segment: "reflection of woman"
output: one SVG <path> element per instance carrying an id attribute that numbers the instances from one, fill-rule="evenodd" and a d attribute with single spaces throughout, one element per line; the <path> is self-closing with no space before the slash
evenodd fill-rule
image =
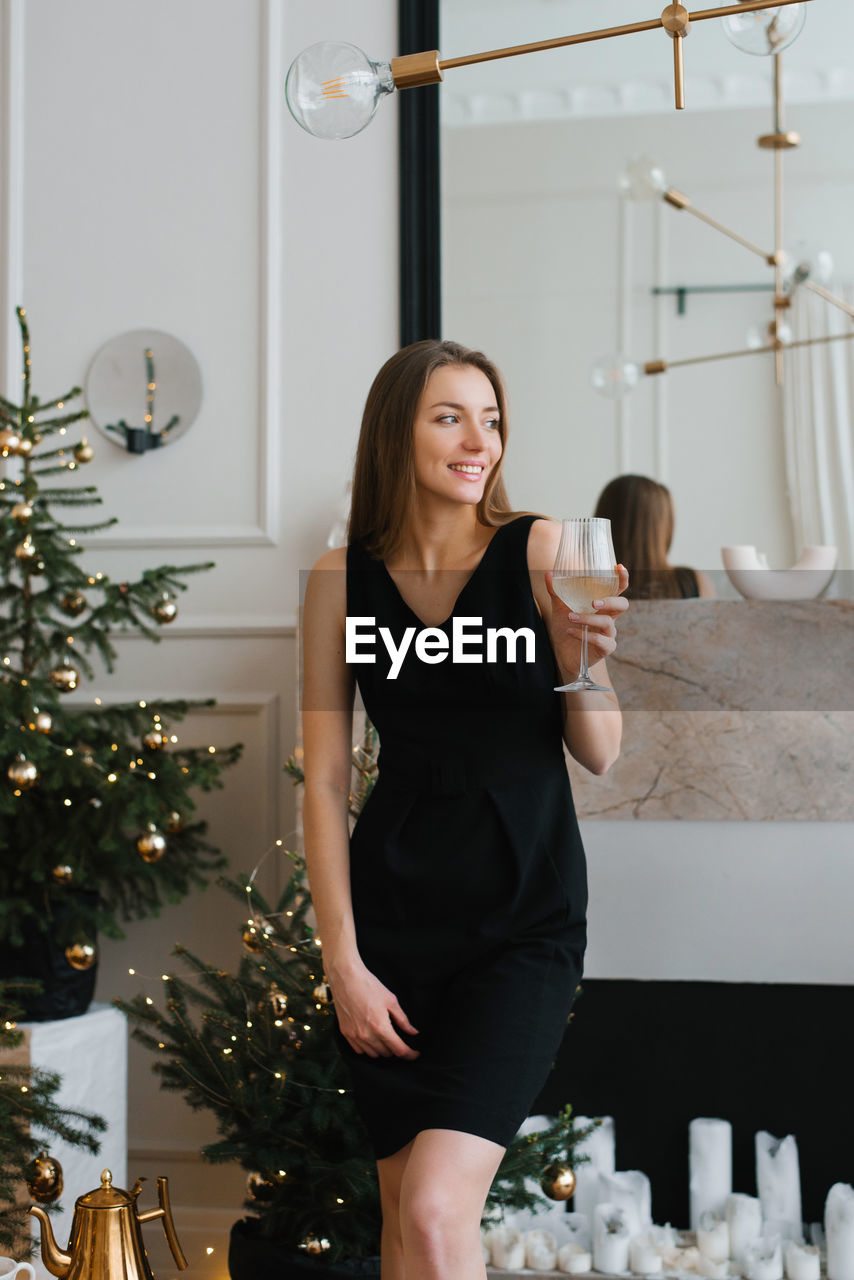
<path id="1" fill-rule="evenodd" d="M 670 490 L 644 475 L 624 474 L 609 482 L 600 493 L 594 515 L 610 519 L 616 556 L 631 570 L 631 585 L 625 594 L 630 598 L 678 599 L 715 596 L 713 585 L 704 572 L 685 567 L 671 567 L 668 555 L 674 532 L 674 511 Z"/>
<path id="2" fill-rule="evenodd" d="M 549 1070 L 580 978 L 585 938 L 586 881 L 583 855 L 563 757 L 562 738 L 575 758 L 594 773 L 607 771 L 619 751 L 621 720 L 614 692 L 557 696 L 553 687 L 577 672 L 582 622 L 587 622 L 597 681 L 608 685 L 604 656 L 615 651 L 615 619 L 627 605 L 620 596 L 596 602 L 598 611 L 579 620 L 551 591 L 550 576 L 561 528 L 551 521 L 511 512 L 500 476 L 507 427 L 501 376 L 485 356 L 450 343 L 424 341 L 395 354 L 378 373 L 366 403 L 355 468 L 348 548 L 323 555 L 309 579 L 304 614 L 305 843 L 310 881 L 343 1054 L 352 1070 L 357 1103 L 375 1147 L 383 1207 L 383 1280 L 447 1280 L 484 1275 L 478 1228 L 483 1204 L 501 1157 Z M 354 677 L 381 740 L 378 781 L 347 844 Z M 506 629 L 490 660 L 481 640 L 489 628 Z M 454 660 L 448 646 L 460 627 L 467 629 L 466 653 Z M 358 618 L 360 653 L 347 648 L 347 625 Z M 520 631 L 511 654 L 510 631 Z"/>

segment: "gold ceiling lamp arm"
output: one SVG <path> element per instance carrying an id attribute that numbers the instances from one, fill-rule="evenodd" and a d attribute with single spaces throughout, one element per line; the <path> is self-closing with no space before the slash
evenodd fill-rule
<path id="1" fill-rule="evenodd" d="M 821 297 L 830 304 L 845 312 L 848 316 L 854 319 L 854 307 L 819 284 L 810 280 L 803 281 L 803 286 Z"/>
<path id="2" fill-rule="evenodd" d="M 776 251 L 770 254 L 764 249 L 695 207 L 688 197 L 674 188 L 671 188 L 662 193 L 662 199 L 673 207 L 681 211 L 687 212 L 763 259 L 767 265 L 777 266 L 778 258 Z M 782 262 L 782 254 L 778 261 Z"/>
<path id="3" fill-rule="evenodd" d="M 766 353 L 778 353 L 783 346 L 787 350 L 854 339 L 854 330 L 850 333 L 829 335 L 814 338 L 797 340 L 783 344 L 779 340 L 760 347 L 751 347 L 738 350 L 667 361 L 659 359 L 646 362 L 642 367 L 644 375 L 651 376 L 666 373 L 671 369 Z"/>
<path id="4" fill-rule="evenodd" d="M 661 22 L 664 29 L 671 37 L 673 42 L 675 109 L 685 109 L 684 82 L 683 40 L 690 30 L 689 14 L 685 7 L 677 3 L 671 3 L 662 11 Z"/>

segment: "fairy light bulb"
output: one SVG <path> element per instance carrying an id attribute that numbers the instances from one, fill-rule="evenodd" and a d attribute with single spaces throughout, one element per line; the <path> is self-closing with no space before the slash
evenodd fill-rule
<path id="1" fill-rule="evenodd" d="M 667 188 L 666 176 L 662 168 L 649 157 L 644 156 L 630 161 L 618 179 L 618 191 L 626 199 L 638 202 L 646 202 L 661 197 Z"/>
<path id="2" fill-rule="evenodd" d="M 721 19 L 725 34 L 734 46 L 746 53 L 759 56 L 768 56 L 782 52 L 794 42 L 803 28 L 806 18 L 806 4 L 794 4 L 778 9 L 756 10 L 741 14 L 730 15 Z"/>
<path id="3" fill-rule="evenodd" d="M 382 96 L 393 91 L 395 86 L 389 62 L 372 62 L 363 51 L 348 43 L 324 41 L 310 46 L 293 61 L 286 77 L 285 94 L 290 112 L 300 126 L 315 137 L 332 140 L 352 137 L 364 129 L 370 122 Z"/>
<path id="4" fill-rule="evenodd" d="M 606 398 L 618 399 L 629 393 L 638 383 L 642 374 L 641 366 L 635 362 L 628 361 L 621 353 L 608 353 L 595 362 L 591 369 L 590 376 L 593 387 Z"/>

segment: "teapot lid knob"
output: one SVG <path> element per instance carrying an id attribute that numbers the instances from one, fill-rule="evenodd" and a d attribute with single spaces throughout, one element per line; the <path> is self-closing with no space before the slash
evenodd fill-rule
<path id="1" fill-rule="evenodd" d="M 112 1174 L 110 1169 L 104 1169 L 101 1174 L 101 1184 L 102 1188 L 109 1188 L 112 1184 Z"/>

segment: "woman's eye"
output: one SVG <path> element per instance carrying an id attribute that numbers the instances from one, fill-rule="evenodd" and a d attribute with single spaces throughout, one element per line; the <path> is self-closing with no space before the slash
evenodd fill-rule
<path id="1" fill-rule="evenodd" d="M 449 414 L 447 415 L 442 415 L 438 420 L 439 422 L 446 423 L 456 423 L 458 420 L 457 416 L 453 414 Z"/>
<path id="2" fill-rule="evenodd" d="M 501 421 L 497 418 L 491 418 L 486 421 L 485 425 L 494 429 L 498 429 Z"/>

